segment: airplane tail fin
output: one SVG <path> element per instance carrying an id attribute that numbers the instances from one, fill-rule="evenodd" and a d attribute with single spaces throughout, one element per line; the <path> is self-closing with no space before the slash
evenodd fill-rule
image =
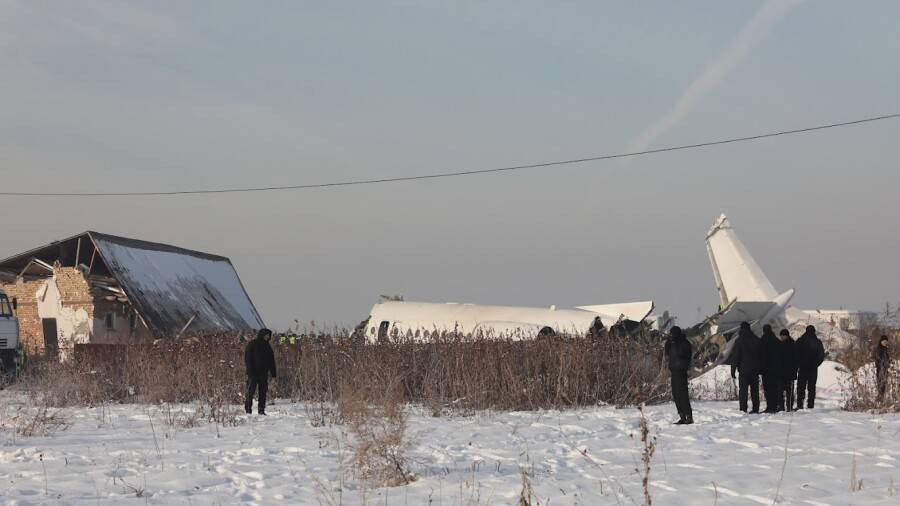
<path id="1" fill-rule="evenodd" d="M 727 217 L 723 213 L 716 221 L 706 236 L 706 244 L 722 307 L 726 307 L 734 301 L 743 302 L 754 302 L 773 301 L 780 296 L 772 284 L 737 236 Z"/>

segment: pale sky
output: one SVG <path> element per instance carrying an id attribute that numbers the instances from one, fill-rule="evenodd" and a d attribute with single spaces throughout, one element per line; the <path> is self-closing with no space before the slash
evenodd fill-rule
<path id="1" fill-rule="evenodd" d="M 0 0 L 0 189 L 8 191 L 143 191 L 313 183 L 484 168 L 622 152 L 629 146 L 663 147 L 900 112 L 900 1 L 676 2 L 387 1 L 377 2 L 141 2 Z M 900 120 L 874 124 L 710 149 L 493 175 L 324 190 L 186 197 L 100 199 L 0 197 L 0 258 L 89 229 L 198 249 L 231 257 L 264 320 L 275 328 L 307 322 L 351 324 L 365 318 L 379 294 L 402 294 L 408 299 L 559 307 L 652 299 L 690 324 L 719 303 L 702 239 L 719 212 L 725 212 L 778 290 L 798 289 L 793 303 L 802 308 L 881 308 L 900 299 L 900 171 Z"/>

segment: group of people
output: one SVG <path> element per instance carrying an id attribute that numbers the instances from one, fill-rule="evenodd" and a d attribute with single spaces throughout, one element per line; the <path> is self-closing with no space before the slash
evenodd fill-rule
<path id="1" fill-rule="evenodd" d="M 770 325 L 764 325 L 762 338 L 754 335 L 748 322 L 743 321 L 726 363 L 731 365 L 732 379 L 739 372 L 739 406 L 741 411 L 748 412 L 748 397 L 753 406 L 749 413 L 759 413 L 760 403 L 759 391 L 761 375 L 766 402 L 766 414 L 802 408 L 806 400 L 806 408 L 813 408 L 815 403 L 817 371 L 825 357 L 824 347 L 813 326 L 807 326 L 805 333 L 795 342 L 786 328 L 776 336 Z M 691 367 L 692 345 L 678 326 L 672 328 L 665 344 L 665 351 L 671 375 L 671 387 L 679 418 L 676 424 L 692 424 L 693 420 L 688 388 L 688 374 Z M 794 393 L 794 380 L 797 384 L 796 400 Z"/>
<path id="2" fill-rule="evenodd" d="M 731 366 L 732 380 L 738 373 L 739 407 L 741 411 L 748 412 L 748 399 L 751 404 L 749 413 L 760 413 L 760 376 L 766 403 L 765 414 L 804 409 L 804 401 L 806 408 L 811 409 L 815 406 L 818 369 L 825 359 L 825 351 L 822 341 L 818 338 L 814 325 L 807 326 L 803 335 L 795 342 L 787 329 L 782 329 L 776 337 L 771 325 L 764 325 L 762 337 L 755 336 L 748 322 L 742 322 L 736 340 L 731 343 L 730 351 L 725 363 Z M 691 368 L 692 346 L 680 328 L 676 326 L 671 329 L 665 345 L 665 351 L 671 375 L 671 387 L 674 401 L 680 418 L 675 424 L 692 424 L 693 420 L 688 388 L 688 373 Z M 881 335 L 874 353 L 878 402 L 882 401 L 886 394 L 890 378 L 891 361 L 889 339 L 886 335 Z M 795 396 L 794 381 L 798 382 Z"/>
<path id="3" fill-rule="evenodd" d="M 748 391 L 752 408 L 749 413 L 759 413 L 760 404 L 759 389 L 761 375 L 766 404 L 765 413 L 772 413 L 803 409 L 805 399 L 807 408 L 815 408 L 817 372 L 825 357 L 824 347 L 813 326 L 807 326 L 803 335 L 794 342 L 787 329 L 782 329 L 777 337 L 768 323 L 763 328 L 762 337 L 755 336 L 748 322 L 743 322 L 729 360 L 732 379 L 738 372 L 739 407 L 743 412 L 748 412 Z M 795 379 L 797 383 L 795 405 L 794 384 Z"/>

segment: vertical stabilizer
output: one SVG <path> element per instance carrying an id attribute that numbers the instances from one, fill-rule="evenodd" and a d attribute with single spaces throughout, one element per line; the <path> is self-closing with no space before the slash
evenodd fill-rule
<path id="1" fill-rule="evenodd" d="M 734 231 L 727 217 L 723 213 L 709 231 L 706 238 L 706 244 L 712 268 L 723 308 L 735 299 L 742 302 L 759 301 L 772 301 L 779 295 L 775 289 Z"/>

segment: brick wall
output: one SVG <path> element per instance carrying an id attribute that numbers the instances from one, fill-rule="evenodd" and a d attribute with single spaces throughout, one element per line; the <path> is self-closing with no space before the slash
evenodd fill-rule
<path id="1" fill-rule="evenodd" d="M 78 309 L 82 308 L 88 311 L 89 315 L 93 316 L 94 301 L 92 296 L 89 282 L 81 271 L 73 267 L 59 267 L 54 269 L 54 275 L 60 295 L 63 306 Z"/>
<path id="2" fill-rule="evenodd" d="M 88 319 L 93 325 L 90 335 L 89 343 L 129 344 L 150 341 L 154 338 L 138 317 L 134 330 L 130 325 L 130 316 L 132 309 L 128 305 L 115 301 L 107 301 L 104 296 L 95 297 L 91 292 L 90 284 L 83 272 L 73 267 L 55 267 L 53 276 L 58 290 L 63 311 L 68 310 L 75 311 L 82 309 L 87 313 Z M 45 349 L 42 320 L 38 309 L 37 294 L 48 278 L 42 278 L 29 281 L 18 280 L 14 283 L 0 283 L 0 287 L 6 292 L 9 298 L 17 300 L 16 316 L 19 320 L 22 340 L 29 355 L 43 353 Z M 56 339 L 61 349 L 68 350 L 75 346 L 71 335 L 65 335 L 60 320 L 57 320 L 59 334 Z M 115 314 L 113 329 L 106 329 L 105 316 L 110 312 Z"/>
<path id="3" fill-rule="evenodd" d="M 36 354 L 43 353 L 45 346 L 41 316 L 38 311 L 37 294 L 46 282 L 46 278 L 25 281 L 21 278 L 14 283 L 4 283 L 0 285 L 10 299 L 16 298 L 17 304 L 16 314 L 20 325 L 20 337 L 28 354 Z M 93 319 L 94 307 L 94 301 L 90 291 L 90 285 L 82 272 L 73 267 L 56 267 L 54 271 L 54 276 L 60 295 L 62 306 L 74 309 L 84 309 Z M 63 336 L 58 336 L 58 341 L 60 345 L 64 344 Z"/>

